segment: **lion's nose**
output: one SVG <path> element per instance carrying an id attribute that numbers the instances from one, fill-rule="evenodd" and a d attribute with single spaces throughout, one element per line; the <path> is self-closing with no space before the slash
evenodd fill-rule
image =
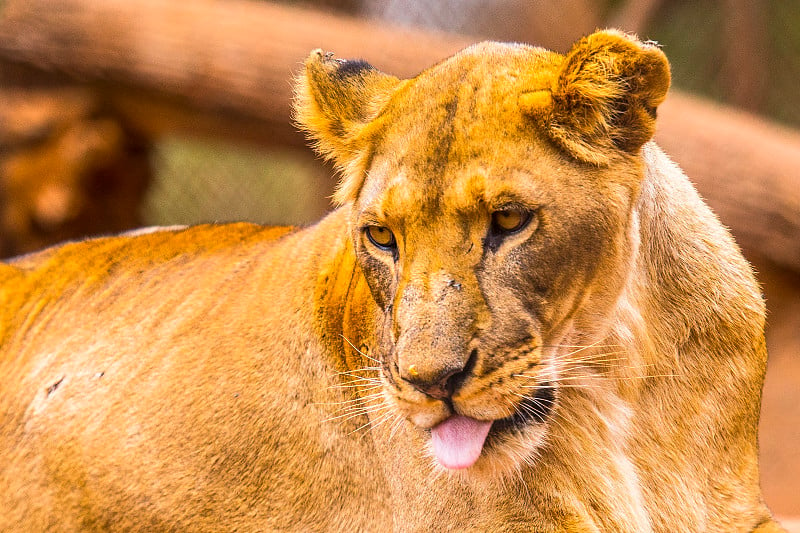
<path id="1" fill-rule="evenodd" d="M 433 398 L 443 400 L 451 397 L 457 385 L 457 376 L 462 373 L 462 370 L 450 370 L 443 374 L 430 378 L 425 379 L 414 375 L 416 370 L 412 364 L 408 375 L 403 378 L 412 385 L 416 389 Z"/>
<path id="2" fill-rule="evenodd" d="M 473 351 L 464 365 L 448 366 L 437 368 L 419 368 L 414 363 L 401 371 L 401 377 L 419 391 L 433 398 L 442 400 L 450 398 L 462 384 L 474 365 L 476 357 L 476 350 Z"/>

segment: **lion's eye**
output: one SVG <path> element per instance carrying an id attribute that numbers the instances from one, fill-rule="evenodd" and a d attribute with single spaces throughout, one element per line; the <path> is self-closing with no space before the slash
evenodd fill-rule
<path id="1" fill-rule="evenodd" d="M 396 241 L 394 235 L 388 228 L 375 225 L 365 227 L 365 232 L 368 239 L 372 244 L 381 249 L 387 251 L 393 251 L 396 247 Z"/>
<path id="2" fill-rule="evenodd" d="M 531 213 L 522 210 L 509 208 L 493 212 L 491 220 L 492 231 L 496 234 L 502 235 L 514 233 L 519 231 L 527 225 L 531 218 Z"/>

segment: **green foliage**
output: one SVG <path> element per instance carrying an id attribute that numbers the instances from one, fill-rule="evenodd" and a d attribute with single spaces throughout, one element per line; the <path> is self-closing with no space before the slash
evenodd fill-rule
<path id="1" fill-rule="evenodd" d="M 774 0 L 770 5 L 769 17 L 768 21 L 769 27 L 768 35 L 770 40 L 770 89 L 767 94 L 766 105 L 766 111 L 778 119 L 796 126 L 800 126 L 800 90 L 798 86 L 800 79 L 800 3 L 796 0 Z"/>
<path id="2" fill-rule="evenodd" d="M 672 64 L 673 85 L 686 91 L 704 95 L 725 103 L 731 88 L 727 86 L 732 81 L 724 79 L 722 69 L 724 56 L 731 40 L 737 37 L 725 33 L 723 8 L 731 9 L 717 0 L 690 1 L 686 0 L 675 0 L 665 2 L 642 37 L 650 38 L 659 41 Z M 765 0 L 764 22 L 766 26 L 764 49 L 750 51 L 758 60 L 766 63 L 765 74 L 767 79 L 762 83 L 764 95 L 757 112 L 796 127 L 800 126 L 800 93 L 796 85 L 800 79 L 800 3 L 796 0 Z"/>
<path id="3" fill-rule="evenodd" d="M 708 2 L 669 2 L 667 7 L 661 10 L 648 29 L 645 37 L 657 41 L 669 59 L 672 69 L 673 85 L 686 91 L 699 93 L 719 99 L 723 97 L 722 88 L 717 84 L 720 65 L 722 13 L 719 7 Z"/>

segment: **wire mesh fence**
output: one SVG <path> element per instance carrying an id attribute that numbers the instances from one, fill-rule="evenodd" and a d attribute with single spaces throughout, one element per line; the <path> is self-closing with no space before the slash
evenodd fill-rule
<path id="1" fill-rule="evenodd" d="M 307 153 L 298 151 L 270 150 L 216 141 L 200 140 L 181 137 L 168 137 L 158 142 L 153 150 L 152 161 L 155 176 L 144 199 L 142 210 L 142 221 L 148 225 L 188 224 L 210 222 L 247 221 L 269 224 L 306 224 L 319 218 L 326 210 L 333 180 L 320 171 L 320 165 Z"/>

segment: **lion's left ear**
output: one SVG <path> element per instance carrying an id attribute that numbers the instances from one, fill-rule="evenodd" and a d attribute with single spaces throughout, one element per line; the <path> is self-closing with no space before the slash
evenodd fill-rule
<path id="1" fill-rule="evenodd" d="M 314 50 L 305 62 L 305 72 L 299 76 L 296 84 L 295 119 L 300 127 L 316 142 L 315 148 L 322 155 L 332 160 L 343 174 L 335 199 L 340 203 L 354 198 L 364 177 L 358 175 L 363 169 L 358 168 L 365 148 L 363 134 L 368 125 L 373 121 L 394 92 L 401 80 L 379 71 L 364 61 L 350 61 L 338 60 L 320 50 Z"/>
<path id="2" fill-rule="evenodd" d="M 551 138 L 580 160 L 596 164 L 606 164 L 618 151 L 635 154 L 655 133 L 656 108 L 665 99 L 670 83 L 670 71 L 668 62 L 662 51 L 653 44 L 641 42 L 634 37 L 615 30 L 603 30 L 595 33 L 578 41 L 564 59 L 559 72 L 549 89 L 523 93 L 519 101 L 522 111 L 536 119 Z"/>

